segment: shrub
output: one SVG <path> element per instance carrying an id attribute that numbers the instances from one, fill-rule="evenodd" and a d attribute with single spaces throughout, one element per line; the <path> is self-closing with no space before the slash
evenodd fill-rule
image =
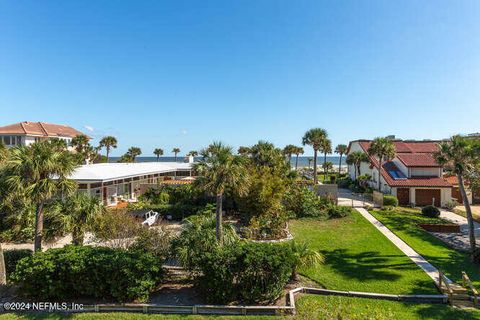
<path id="1" fill-rule="evenodd" d="M 440 215 L 440 210 L 436 207 L 432 205 L 429 205 L 422 208 L 422 214 L 426 216 L 427 217 L 434 218 L 438 218 Z"/>
<path id="2" fill-rule="evenodd" d="M 476 248 L 471 254 L 471 259 L 473 263 L 480 265 L 480 248 Z"/>
<path id="3" fill-rule="evenodd" d="M 342 218 L 347 216 L 351 214 L 352 210 L 352 208 L 344 206 L 331 205 L 327 210 L 329 218 Z"/>
<path id="4" fill-rule="evenodd" d="M 4 253 L 5 266 L 6 270 L 7 276 L 10 280 L 10 278 L 12 274 L 16 269 L 16 267 L 19 261 L 24 258 L 32 255 L 33 251 L 29 249 L 19 249 L 15 250 L 5 250 Z"/>
<path id="5" fill-rule="evenodd" d="M 460 204 L 455 200 L 450 200 L 452 201 L 448 201 L 445 205 L 445 208 L 448 210 L 452 211 Z"/>
<path id="6" fill-rule="evenodd" d="M 397 197 L 390 195 L 384 195 L 383 198 L 383 205 L 386 206 L 390 206 L 394 207 L 398 206 L 398 201 Z"/>
<path id="7" fill-rule="evenodd" d="M 51 249 L 44 252 L 39 252 L 23 259 L 17 264 L 16 270 L 12 276 L 12 280 L 19 285 L 20 292 L 28 296 L 47 300 L 76 298 L 80 297 L 107 298 L 112 298 L 118 301 L 147 300 L 150 292 L 156 287 L 163 275 L 163 270 L 157 260 L 153 255 L 136 251 L 129 252 L 123 249 L 114 249 L 102 247 L 78 246 L 67 246 L 59 249 Z"/>
<path id="8" fill-rule="evenodd" d="M 293 218 L 314 217 L 327 219 L 328 215 L 326 209 L 332 202 L 325 198 L 319 198 L 315 193 L 315 192 L 304 186 L 294 185 L 286 192 L 283 200 L 283 204 L 288 214 L 288 216 Z"/>
<path id="9" fill-rule="evenodd" d="M 144 228 L 138 237 L 136 238 L 134 243 L 130 246 L 129 250 L 133 251 L 134 250 L 149 253 L 158 258 L 159 263 L 163 263 L 164 259 L 169 255 L 172 236 L 171 232 L 163 226 L 157 228 Z"/>

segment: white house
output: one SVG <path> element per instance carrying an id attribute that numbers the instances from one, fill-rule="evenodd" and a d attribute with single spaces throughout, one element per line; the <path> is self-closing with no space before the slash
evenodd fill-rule
<path id="1" fill-rule="evenodd" d="M 432 205 L 443 206 L 448 202 L 452 200 L 452 185 L 448 180 L 443 177 L 443 168 L 437 164 L 433 157 L 433 153 L 438 150 L 438 145 L 439 141 L 393 140 L 396 151 L 396 155 L 393 159 L 389 159 L 382 164 L 380 169 L 379 158 L 372 156 L 368 157 L 369 161 L 361 164 L 360 169 L 360 174 L 368 174 L 373 178 L 368 182 L 372 188 L 378 189 L 378 178 L 381 184 L 381 191 L 387 194 L 391 194 L 397 197 L 400 205 L 408 205 L 413 204 L 419 206 Z M 347 155 L 357 151 L 368 153 L 368 149 L 372 140 L 356 140 L 349 143 Z M 353 165 L 348 167 L 350 178 L 355 179 L 355 169 Z"/>
<path id="2" fill-rule="evenodd" d="M 0 142 L 1 142 L 8 147 L 12 147 L 20 145 L 28 145 L 43 139 L 56 138 L 65 140 L 68 146 L 73 138 L 79 135 L 84 135 L 83 133 L 69 126 L 63 125 L 53 124 L 42 122 L 31 122 L 25 121 L 1 127 L 0 128 Z"/>

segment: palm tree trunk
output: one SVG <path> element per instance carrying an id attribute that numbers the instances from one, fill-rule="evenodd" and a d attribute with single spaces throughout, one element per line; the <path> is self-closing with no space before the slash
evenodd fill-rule
<path id="1" fill-rule="evenodd" d="M 324 169 L 324 181 L 328 180 L 327 179 L 327 174 L 328 170 Z M 325 151 L 324 156 L 324 166 L 326 162 L 327 153 Z"/>
<path id="2" fill-rule="evenodd" d="M 106 149 L 106 153 L 107 163 L 109 163 L 109 153 L 110 151 L 108 146 Z"/>
<path id="3" fill-rule="evenodd" d="M 297 153 L 296 157 L 295 166 L 295 170 L 299 169 L 298 168 L 298 159 L 299 155 Z"/>
<path id="4" fill-rule="evenodd" d="M 177 160 L 177 153 L 175 153 L 175 163 Z"/>
<path id="5" fill-rule="evenodd" d="M 314 176 L 314 185 L 317 185 L 317 180 L 318 182 L 317 175 L 317 151 L 318 150 L 314 149 L 314 166 L 313 170 Z"/>
<path id="6" fill-rule="evenodd" d="M 222 208 L 223 194 L 217 194 L 216 199 L 216 237 L 219 244 L 221 247 L 223 244 L 223 235 L 222 214 Z"/>
<path id="7" fill-rule="evenodd" d="M 354 171 L 355 181 L 357 178 L 357 167 L 355 163 L 354 165 Z"/>
<path id="8" fill-rule="evenodd" d="M 43 210 L 44 204 L 45 203 L 41 202 L 37 205 L 36 218 L 35 236 L 34 243 L 34 250 L 35 252 L 40 251 L 42 250 L 42 246 L 43 228 L 43 223 L 44 217 Z"/>
<path id="9" fill-rule="evenodd" d="M 288 163 L 290 169 L 291 167 L 291 156 L 293 155 L 289 154 L 288 157 Z"/>
<path id="10" fill-rule="evenodd" d="M 156 161 L 159 162 L 159 155 L 157 155 L 157 157 Z"/>
<path id="11" fill-rule="evenodd" d="M 6 285 L 6 270 L 4 256 L 2 247 L 0 242 L 0 286 Z"/>
<path id="12" fill-rule="evenodd" d="M 340 152 L 339 166 L 338 173 L 340 175 L 341 171 L 341 167 L 342 161 L 341 163 L 342 158 L 342 154 Z"/>
<path id="13" fill-rule="evenodd" d="M 382 162 L 383 158 L 381 155 L 379 158 L 379 162 L 378 179 L 378 191 L 381 192 L 381 176 Z"/>
<path id="14" fill-rule="evenodd" d="M 470 244 L 470 249 L 472 253 L 475 250 L 476 246 L 475 232 L 473 217 L 470 205 L 467 196 L 463 180 L 463 176 L 461 174 L 457 174 L 457 178 L 459 183 L 460 190 L 464 206 L 465 206 L 467 219 L 468 223 L 469 236 Z"/>

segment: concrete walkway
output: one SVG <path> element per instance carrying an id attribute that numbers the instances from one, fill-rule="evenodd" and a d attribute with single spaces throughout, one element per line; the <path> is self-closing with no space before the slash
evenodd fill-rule
<path id="1" fill-rule="evenodd" d="M 361 215 L 371 223 L 384 235 L 394 244 L 407 256 L 429 276 L 435 283 L 439 283 L 439 276 L 438 269 L 436 268 L 425 259 L 391 231 L 373 216 L 364 208 L 355 208 Z M 453 282 L 449 279 L 450 283 Z"/>
<path id="2" fill-rule="evenodd" d="M 440 217 L 452 223 L 456 224 L 460 226 L 460 233 L 447 233 L 429 232 L 449 245 L 456 249 L 466 251 L 470 251 L 470 241 L 468 232 L 468 222 L 466 218 L 457 214 L 453 212 L 440 209 Z M 479 247 L 480 245 L 480 223 L 474 221 L 474 227 L 476 238 L 476 242 Z"/>

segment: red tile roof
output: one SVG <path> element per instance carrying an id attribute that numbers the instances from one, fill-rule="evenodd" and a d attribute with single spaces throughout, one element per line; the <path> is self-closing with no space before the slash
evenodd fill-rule
<path id="1" fill-rule="evenodd" d="M 441 141 L 408 141 L 394 140 L 393 142 L 397 153 L 432 153 L 438 150 L 438 143 Z M 359 140 L 358 142 L 366 153 L 371 143 L 371 140 Z"/>
<path id="2" fill-rule="evenodd" d="M 27 122 L 23 122 L 0 127 L 0 134 L 9 134 L 28 135 L 48 137 L 70 137 L 72 138 L 79 135 L 83 135 L 83 133 L 69 126 L 63 125 L 52 124 L 41 122 L 29 122 L 25 121 Z"/>
<path id="3" fill-rule="evenodd" d="M 440 167 L 440 166 L 436 161 L 431 153 L 400 153 L 396 155 L 398 156 L 397 157 L 405 166 L 410 167 Z"/>

